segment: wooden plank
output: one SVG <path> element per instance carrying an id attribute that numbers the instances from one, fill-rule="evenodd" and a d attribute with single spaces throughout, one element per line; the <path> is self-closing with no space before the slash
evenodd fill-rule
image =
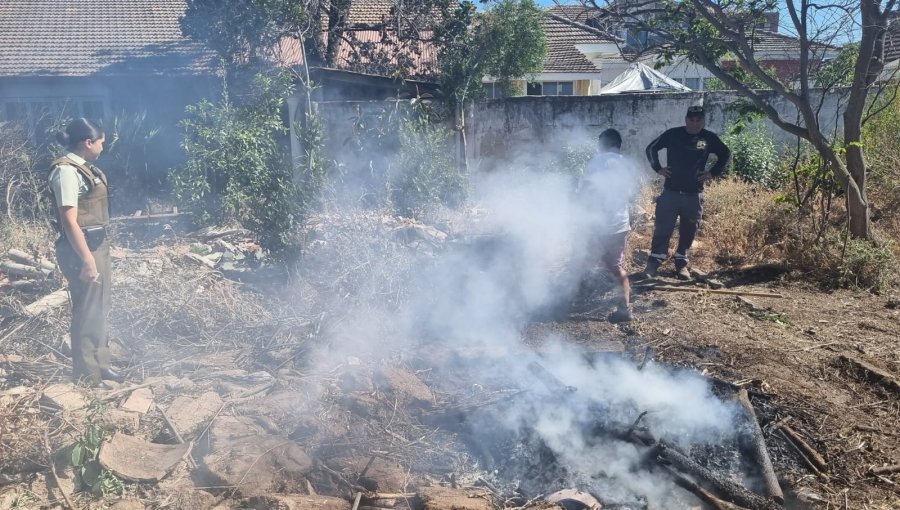
<path id="1" fill-rule="evenodd" d="M 37 300 L 29 305 L 25 306 L 24 311 L 26 315 L 33 317 L 40 315 L 48 311 L 63 305 L 67 303 L 69 298 L 68 293 L 66 289 L 60 289 Z"/>

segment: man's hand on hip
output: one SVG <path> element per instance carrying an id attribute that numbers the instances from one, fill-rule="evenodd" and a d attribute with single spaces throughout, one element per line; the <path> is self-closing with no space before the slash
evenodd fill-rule
<path id="1" fill-rule="evenodd" d="M 657 173 L 662 176 L 667 178 L 671 177 L 671 171 L 670 167 L 666 166 L 667 167 L 662 167 Z"/>
<path id="2" fill-rule="evenodd" d="M 709 171 L 701 173 L 698 176 L 698 182 L 703 183 L 707 182 L 713 178 L 713 176 Z"/>

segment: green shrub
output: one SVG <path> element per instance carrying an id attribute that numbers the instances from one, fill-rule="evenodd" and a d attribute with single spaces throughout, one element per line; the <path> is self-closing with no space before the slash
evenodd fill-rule
<path id="1" fill-rule="evenodd" d="M 458 168 L 449 143 L 452 138 L 450 130 L 438 124 L 434 124 L 426 115 L 414 113 L 400 123 L 399 140 L 400 144 L 399 151 L 390 166 L 389 179 L 391 201 L 400 213 L 413 215 L 421 212 L 431 206 L 440 205 L 455 207 L 463 203 L 467 195 L 468 180 L 466 175 Z"/>
<path id="2" fill-rule="evenodd" d="M 283 73 L 273 76 L 257 74 L 250 90 L 239 105 L 232 101 L 226 87 L 218 104 L 205 100 L 187 108 L 187 116 L 182 122 L 185 135 L 182 146 L 187 156 L 186 163 L 171 173 L 175 196 L 179 202 L 194 210 L 201 223 L 211 223 L 237 221 L 257 235 L 263 247 L 275 253 L 284 249 L 302 208 L 292 166 L 284 137 L 288 131 L 280 116 L 285 99 L 294 89 L 289 74 Z"/>
<path id="3" fill-rule="evenodd" d="M 146 111 L 130 112 L 123 110 L 104 123 L 107 142 L 103 156 L 103 167 L 107 173 L 113 174 L 110 202 L 112 210 L 131 212 L 136 205 L 134 199 L 145 199 L 162 191 L 165 184 L 165 175 L 163 163 L 160 159 L 163 155 L 163 150 L 159 143 L 160 128 L 149 124 Z"/>
<path id="4" fill-rule="evenodd" d="M 762 122 L 754 122 L 747 127 L 738 130 L 733 126 L 727 129 L 722 141 L 732 150 L 731 170 L 734 174 L 749 182 L 760 184 L 774 189 L 784 182 L 783 174 L 777 171 L 777 153 L 773 139 Z"/>

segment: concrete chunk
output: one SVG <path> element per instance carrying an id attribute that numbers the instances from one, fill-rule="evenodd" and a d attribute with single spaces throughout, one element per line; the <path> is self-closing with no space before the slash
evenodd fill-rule
<path id="1" fill-rule="evenodd" d="M 154 397 L 152 389 L 148 388 L 139 388 L 131 393 L 131 394 L 121 406 L 123 410 L 135 412 L 142 414 L 146 414 L 152 405 Z"/>
<path id="2" fill-rule="evenodd" d="M 167 409 L 167 414 L 182 436 L 186 439 L 201 431 L 219 410 L 223 402 L 217 393 L 209 391 L 196 398 L 181 396 L 177 397 Z"/>
<path id="3" fill-rule="evenodd" d="M 123 479 L 139 482 L 156 482 L 163 478 L 169 473 L 189 454 L 193 443 L 170 445 L 151 443 L 135 437 L 120 433 L 116 433 L 110 440 L 104 443 L 101 447 L 98 459 L 101 465 Z"/>

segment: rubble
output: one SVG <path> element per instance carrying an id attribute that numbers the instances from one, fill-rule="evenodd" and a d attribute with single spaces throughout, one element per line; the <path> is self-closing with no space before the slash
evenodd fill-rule
<path id="1" fill-rule="evenodd" d="M 286 480 L 298 480 L 313 470 L 313 461 L 299 445 L 286 437 L 274 434 L 265 425 L 264 421 L 248 417 L 225 416 L 216 419 L 209 431 L 209 452 L 202 459 L 204 470 L 212 485 L 223 485 L 237 488 L 244 496 L 268 493 Z"/>
<path id="2" fill-rule="evenodd" d="M 153 391 L 149 388 L 141 388 L 132 392 L 130 395 L 121 406 L 121 409 L 128 411 L 132 411 L 141 414 L 145 414 L 148 412 L 154 401 Z"/>
<path id="3" fill-rule="evenodd" d="M 41 401 L 43 407 L 51 411 L 73 411 L 81 409 L 87 406 L 87 401 L 83 394 L 75 385 L 71 384 L 53 384 L 44 389 Z"/>
<path id="4" fill-rule="evenodd" d="M 101 446 L 98 459 L 102 466 L 123 479 L 140 482 L 156 482 L 162 479 L 189 455 L 193 444 L 166 445 L 148 442 L 139 438 L 121 433 L 116 433 Z"/>
<path id="5" fill-rule="evenodd" d="M 166 408 L 166 413 L 180 434 L 186 439 L 191 438 L 202 430 L 222 407 L 223 401 L 216 392 L 208 391 L 195 398 L 184 396 L 179 396 Z"/>
<path id="6" fill-rule="evenodd" d="M 313 495 L 295 495 L 274 494 L 270 495 L 255 496 L 248 499 L 246 508 L 256 510 L 351 510 L 351 506 L 349 502 L 343 499 L 334 497 Z"/>
<path id="7" fill-rule="evenodd" d="M 423 488 L 419 493 L 419 499 L 422 501 L 424 510 L 493 510 L 494 506 L 489 493 L 483 490 L 471 489 L 457 489 L 436 486 Z"/>

